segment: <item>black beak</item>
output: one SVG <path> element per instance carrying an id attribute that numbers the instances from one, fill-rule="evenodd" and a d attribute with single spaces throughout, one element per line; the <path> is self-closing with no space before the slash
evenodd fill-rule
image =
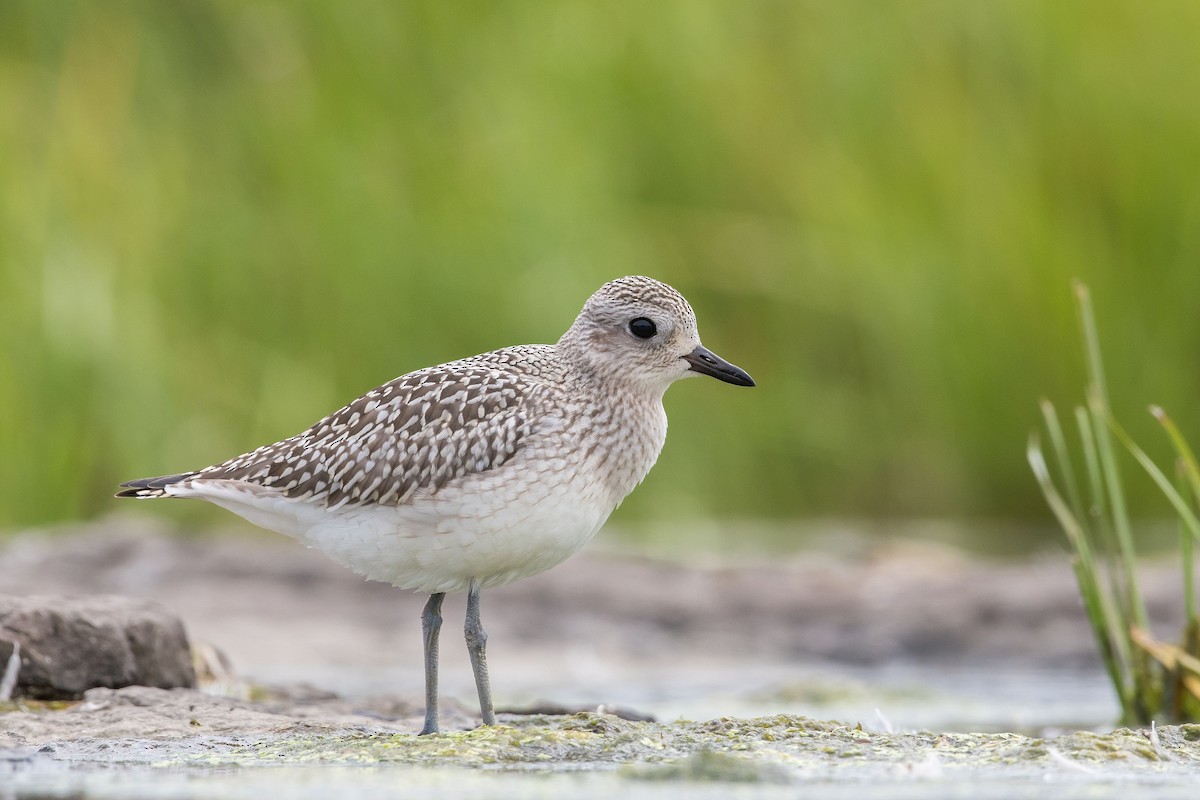
<path id="1" fill-rule="evenodd" d="M 755 382 L 747 372 L 721 358 L 703 346 L 698 346 L 690 353 L 682 358 L 690 364 L 689 370 L 714 377 L 722 381 L 739 386 L 756 386 Z"/>

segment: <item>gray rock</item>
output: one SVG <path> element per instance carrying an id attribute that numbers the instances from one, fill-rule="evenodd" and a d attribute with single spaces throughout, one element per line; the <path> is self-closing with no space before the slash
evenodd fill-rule
<path id="1" fill-rule="evenodd" d="M 111 595 L 72 598 L 56 596 L 0 596 L 0 672 L 8 661 L 16 642 L 20 645 L 20 667 L 13 696 L 42 700 L 79 699 L 86 690 L 97 687 L 117 688 L 138 685 L 162 688 L 195 687 L 195 678 L 188 639 L 181 620 L 162 606 L 149 600 Z"/>

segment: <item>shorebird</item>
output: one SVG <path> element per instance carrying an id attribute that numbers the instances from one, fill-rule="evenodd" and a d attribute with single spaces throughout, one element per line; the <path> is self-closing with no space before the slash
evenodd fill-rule
<path id="1" fill-rule="evenodd" d="M 422 612 L 426 709 L 422 735 L 438 731 L 438 646 L 444 594 L 466 589 L 468 600 L 464 631 L 484 724 L 495 725 L 479 605 L 480 591 L 549 569 L 580 549 L 651 469 L 666 439 L 667 419 L 661 400 L 667 387 L 680 378 L 704 374 L 741 387 L 756 385 L 748 373 L 701 346 L 693 309 L 678 291 L 652 278 L 633 276 L 610 281 L 593 294 L 557 344 L 514 346 L 418 370 L 379 386 L 297 435 L 198 471 L 128 481 L 116 497 L 196 497 L 227 509 L 257 525 L 293 537 L 365 577 L 431 594 Z"/>

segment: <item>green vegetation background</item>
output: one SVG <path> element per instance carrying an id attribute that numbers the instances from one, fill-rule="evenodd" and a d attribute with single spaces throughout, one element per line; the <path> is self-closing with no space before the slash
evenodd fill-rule
<path id="1" fill-rule="evenodd" d="M 673 432 L 657 468 L 620 514 L 626 519 L 836 516 L 1046 518 L 1022 452 L 1042 394 L 1067 405 L 1084 383 L 1069 278 L 1084 278 L 1095 295 L 1116 412 L 1143 442 L 1159 443 L 1145 404 L 1163 403 L 1195 440 L 1200 427 L 1200 3 L 1060 0 L 1042 2 L 675 0 L 596 2 L 75 2 L 4 0 L 0 11 L 0 529 L 111 513 L 117 481 L 206 465 L 295 432 L 368 388 L 414 368 L 507 344 L 554 341 L 597 285 L 620 274 L 647 273 L 677 285 L 697 307 L 706 344 L 758 378 L 756 391 L 691 380 L 667 394 Z"/>

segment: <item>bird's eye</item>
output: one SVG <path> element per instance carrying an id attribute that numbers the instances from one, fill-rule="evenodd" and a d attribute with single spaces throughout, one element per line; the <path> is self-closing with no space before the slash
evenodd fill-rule
<path id="1" fill-rule="evenodd" d="M 640 317 L 634 319 L 629 322 L 629 331 L 635 336 L 641 339 L 650 339 L 658 332 L 655 323 L 648 318 Z"/>

